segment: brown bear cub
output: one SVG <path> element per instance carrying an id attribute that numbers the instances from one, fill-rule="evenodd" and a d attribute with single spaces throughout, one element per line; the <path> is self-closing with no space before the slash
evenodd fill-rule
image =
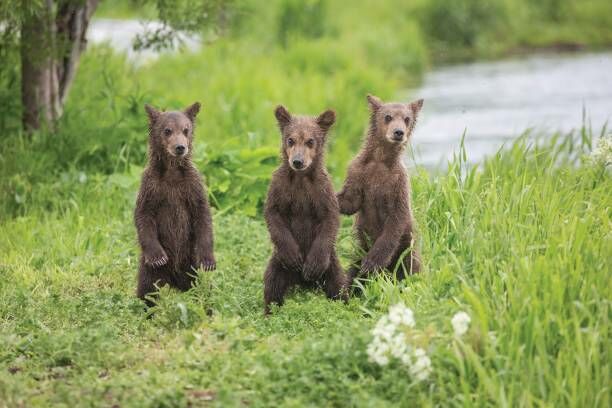
<path id="1" fill-rule="evenodd" d="M 277 106 L 275 113 L 282 136 L 282 164 L 273 174 L 265 206 L 265 217 L 274 249 L 264 277 L 264 292 L 265 314 L 270 313 L 270 303 L 282 305 L 285 294 L 292 286 L 301 285 L 306 287 L 323 286 L 328 297 L 334 299 L 341 298 L 346 299 L 346 280 L 335 251 L 335 242 L 339 226 L 339 208 L 330 178 L 324 166 L 324 152 L 327 133 L 335 121 L 335 111 L 327 110 L 315 118 L 311 117 L 293 116 L 282 106 Z"/>
<path id="2" fill-rule="evenodd" d="M 414 248 L 413 218 L 411 213 L 409 179 L 402 161 L 403 152 L 408 142 L 423 104 L 423 99 L 408 104 L 398 103 L 384 103 L 377 97 L 368 94 L 368 100 L 371 113 L 369 130 L 362 148 L 350 165 L 345 183 L 342 190 L 338 195 L 341 214 L 350 215 L 357 213 L 355 227 L 360 247 L 366 254 L 364 258 L 348 270 L 350 279 L 366 276 L 375 270 L 386 269 L 393 271 L 397 265 L 397 278 L 401 280 L 407 275 L 420 272 L 420 262 L 418 253 Z M 409 253 L 402 257 L 407 249 Z"/>
<path id="3" fill-rule="evenodd" d="M 161 112 L 150 106 L 144 105 L 149 119 L 149 144 L 148 165 L 143 174 L 135 210 L 135 222 L 141 251 L 137 295 L 151 307 L 151 300 L 145 299 L 146 295 L 156 291 L 156 287 L 166 284 L 184 291 L 189 289 L 195 279 L 195 270 L 199 268 L 206 270 L 214 270 L 216 266 L 213 250 L 213 237 L 212 220 L 206 193 L 199 173 L 192 163 L 192 146 L 195 118 L 200 109 L 200 103 L 195 103 L 183 111 Z"/>

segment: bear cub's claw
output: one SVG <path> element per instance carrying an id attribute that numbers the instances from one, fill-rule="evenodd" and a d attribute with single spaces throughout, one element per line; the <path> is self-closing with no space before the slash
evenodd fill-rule
<path id="1" fill-rule="evenodd" d="M 298 252 L 296 250 L 295 254 L 285 256 L 285 259 L 281 260 L 281 261 L 286 267 L 291 269 L 297 272 L 301 272 L 303 268 L 302 266 L 303 264 L 303 259 L 302 255 Z"/>
<path id="2" fill-rule="evenodd" d="M 372 273 L 380 270 L 384 268 L 378 263 L 366 257 L 362 262 L 358 277 L 362 277 L 367 276 Z"/>
<path id="3" fill-rule="evenodd" d="M 150 255 L 145 254 L 145 263 L 151 266 L 156 267 L 160 267 L 165 265 L 168 263 L 169 259 L 167 255 L 163 249 L 160 249 L 160 251 L 154 254 L 148 254 Z"/>
<path id="4" fill-rule="evenodd" d="M 329 266 L 329 257 L 324 258 L 325 261 L 318 259 L 314 259 L 309 257 L 306 262 L 303 269 L 303 278 L 307 281 L 315 281 L 320 279 Z"/>
<path id="5" fill-rule="evenodd" d="M 206 258 L 201 262 L 201 266 L 204 271 L 212 271 L 216 270 L 216 262 L 214 258 Z"/>
<path id="6" fill-rule="evenodd" d="M 304 267 L 303 272 L 303 279 L 310 282 L 318 280 L 321 276 L 321 272 L 317 266 L 313 264 L 306 264 Z"/>

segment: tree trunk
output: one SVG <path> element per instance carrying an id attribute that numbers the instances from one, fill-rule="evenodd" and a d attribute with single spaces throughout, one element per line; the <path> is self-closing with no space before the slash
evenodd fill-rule
<path id="1" fill-rule="evenodd" d="M 51 42 L 55 34 L 52 30 L 51 17 L 52 9 L 46 5 L 43 10 L 25 16 L 21 29 L 20 49 L 21 57 L 21 70 L 22 76 L 21 81 L 22 95 L 23 125 L 26 130 L 40 129 L 42 122 L 51 125 L 59 115 L 57 111 L 59 105 L 58 100 L 54 100 L 53 95 L 57 95 L 57 89 L 53 89 L 52 50 Z M 27 0 L 24 0 L 24 8 Z"/>
<path id="2" fill-rule="evenodd" d="M 25 16 L 21 29 L 21 56 L 23 127 L 29 132 L 44 127 L 53 129 L 57 120 L 61 117 L 68 92 L 73 81 L 81 54 L 86 47 L 86 32 L 90 19 L 98 4 L 99 0 L 61 0 L 56 3 L 52 0 L 46 0 L 42 9 Z M 25 5 L 29 0 L 23 0 Z"/>

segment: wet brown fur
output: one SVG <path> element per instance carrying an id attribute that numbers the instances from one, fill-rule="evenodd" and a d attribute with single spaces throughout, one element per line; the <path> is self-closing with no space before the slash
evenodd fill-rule
<path id="1" fill-rule="evenodd" d="M 396 103 L 384 103 L 377 97 L 368 95 L 368 101 L 371 113 L 369 130 L 360 152 L 350 164 L 347 177 L 342 190 L 337 196 L 341 213 L 347 215 L 356 214 L 355 228 L 360 246 L 367 254 L 349 270 L 349 277 L 366 276 L 375 270 L 386 269 L 392 271 L 397 266 L 397 278 L 402 279 L 407 275 L 420 272 L 421 265 L 419 255 L 415 248 L 413 222 L 411 210 L 409 178 L 402 161 L 402 154 L 414 128 L 418 114 L 423 104 L 423 99 L 408 104 Z M 402 133 L 401 141 L 394 139 L 395 132 Z M 412 249 L 402 259 L 402 257 L 408 248 Z"/>
<path id="2" fill-rule="evenodd" d="M 166 284 L 184 291 L 192 286 L 197 269 L 214 270 L 216 265 L 213 253 L 213 239 L 212 220 L 206 193 L 199 173 L 192 163 L 191 156 L 195 118 L 200 108 L 200 104 L 196 103 L 181 112 L 161 112 L 148 105 L 145 106 L 149 119 L 149 150 L 148 165 L 144 171 L 135 209 L 135 222 L 141 251 L 137 292 L 137 296 L 151 305 L 151 300 L 144 297 Z M 183 145 L 186 149 L 183 155 L 176 154 L 177 145 Z"/>
<path id="3" fill-rule="evenodd" d="M 330 178 L 324 166 L 324 154 L 326 135 L 335 120 L 335 112 L 327 110 L 316 118 L 293 116 L 283 107 L 279 105 L 275 112 L 282 136 L 282 163 L 272 176 L 265 207 L 265 217 L 272 242 L 274 246 L 274 251 L 264 275 L 264 294 L 265 312 L 269 314 L 271 302 L 282 306 L 285 294 L 292 286 L 299 285 L 307 287 L 322 285 L 328 297 L 334 299 L 341 298 L 346 299 L 346 280 L 335 251 L 335 242 L 339 226 L 339 208 Z M 297 170 L 293 164 L 295 160 L 301 160 L 304 168 Z"/>

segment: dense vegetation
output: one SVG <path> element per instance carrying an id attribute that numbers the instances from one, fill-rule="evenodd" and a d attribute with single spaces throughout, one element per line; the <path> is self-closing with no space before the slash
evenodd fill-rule
<path id="1" fill-rule="evenodd" d="M 459 58 L 494 57 L 526 47 L 564 45 L 602 46 L 612 44 L 612 4 L 603 0 L 402 1 L 355 1 L 347 9 L 342 2 L 285 0 L 240 2 L 224 33 L 198 52 L 166 55 L 149 63 L 134 64 L 106 47 L 90 47 L 85 54 L 57 132 L 21 133 L 18 72 L 10 49 L 0 50 L 0 177 L 0 406 L 71 404 L 178 406 L 209 403 L 221 405 L 372 405 L 386 404 L 609 406 L 609 306 L 612 241 L 610 230 L 612 180 L 605 164 L 584 160 L 596 138 L 590 132 L 556 137 L 534 148 L 524 139 L 476 168 L 467 168 L 463 151 L 447 170 L 432 177 L 421 171 L 413 178 L 414 202 L 426 272 L 401 284 L 378 278 L 347 305 L 325 300 L 321 293 L 296 292 L 282 309 L 266 320 L 262 315 L 261 275 L 271 249 L 260 212 L 270 174 L 278 159 L 278 133 L 271 110 L 280 101 L 296 112 L 314 113 L 331 106 L 338 111 L 338 122 L 329 141 L 328 166 L 337 184 L 342 180 L 347 162 L 358 149 L 368 115 L 364 94 L 372 92 L 384 98 L 409 99 L 401 90 L 418 82 L 430 64 Z M 133 294 L 138 253 L 132 219 L 133 203 L 146 152 L 145 101 L 166 108 L 181 108 L 198 99 L 204 104 L 196 134 L 195 162 L 206 176 L 215 213 L 219 270 L 201 277 L 198 286 L 184 295 L 164 289 L 154 317 L 149 320 Z M 402 366 L 377 367 L 364 354 L 375 319 L 400 300 L 414 310 L 418 329 L 427 334 L 434 371 L 425 382 L 415 383 Z M 460 309 L 472 316 L 470 334 L 461 340 L 452 338 L 449 320 Z M 103 2 L 98 16 L 134 17 L 135 7 Z M 344 266 L 353 250 L 349 219 L 345 217 L 339 245 Z"/>
<path id="2" fill-rule="evenodd" d="M 167 55 L 151 63 L 137 65 L 103 47 L 91 47 L 83 58 L 61 122 L 55 135 L 42 131 L 30 137 L 22 135 L 20 129 L 19 85 L 17 64 L 8 63 L 14 55 L 6 55 L 0 70 L 0 87 L 2 146 L 0 193 L 8 197 L 0 203 L 5 214 L 22 214 L 30 206 L 46 206 L 46 186 L 97 174 L 119 173 L 123 183 L 135 182 L 145 159 L 146 143 L 142 104 L 149 102 L 161 107 L 178 108 L 198 100 L 203 103 L 196 156 L 199 167 L 206 170 L 214 204 L 224 210 L 240 208 L 252 216 L 259 210 L 269 175 L 276 162 L 278 137 L 272 113 L 273 106 L 282 101 L 294 112 L 313 113 L 328 107 L 336 108 L 339 118 L 330 144 L 329 167 L 337 182 L 342 178 L 347 162 L 358 148 L 367 118 L 365 94 L 371 91 L 383 98 L 409 98 L 401 90 L 419 81 L 423 72 L 438 55 L 491 56 L 522 46 L 564 43 L 569 36 L 579 43 L 595 46 L 612 43 L 612 7 L 609 2 L 596 0 L 585 1 L 525 2 L 521 0 L 499 0 L 492 2 L 461 0 L 442 8 L 437 0 L 410 2 L 387 1 L 383 2 L 357 1 L 349 8 L 341 7 L 341 2 L 286 0 L 261 4 L 254 0 L 236 3 L 235 15 L 224 36 L 194 54 Z M 99 15 L 134 17 L 134 9 L 108 1 L 102 3 Z M 465 42 L 443 31 L 455 24 L 477 30 Z M 308 13 L 299 13 L 299 4 L 309 4 Z M 551 13 L 554 8 L 553 3 L 563 4 L 558 12 Z M 491 18 L 509 23 L 503 25 L 493 24 Z M 154 14 L 150 7 L 143 12 L 149 17 Z"/>
<path id="3" fill-rule="evenodd" d="M 559 138 L 542 148 L 526 148 L 525 141 L 487 161 L 480 169 L 466 169 L 458 159 L 446 173 L 432 179 L 420 172 L 414 179 L 414 201 L 428 271 L 399 285 L 381 278 L 367 285 L 362 297 L 352 299 L 348 305 L 326 300 L 321 292 L 296 292 L 272 317 L 263 318 L 261 275 L 270 252 L 264 222 L 241 215 L 215 215 L 219 270 L 202 276 L 197 287 L 184 294 L 164 289 L 153 318 L 148 320 L 133 292 L 137 255 L 131 215 L 135 186 L 125 187 L 116 176 L 88 178 L 84 181 L 64 179 L 48 187 L 47 207 L 29 208 L 26 216 L 2 221 L 0 281 L 0 399 L 5 405 L 90 404 L 133 406 L 184 406 L 188 401 L 201 405 L 210 399 L 218 405 L 271 405 L 294 406 L 402 404 L 491 405 L 609 406 L 609 274 L 611 269 L 610 196 L 612 181 L 602 164 L 592 165 L 569 159 L 588 151 L 588 140 L 576 146 L 570 138 Z M 368 361 L 365 352 L 376 317 L 401 300 L 414 310 L 418 328 L 428 335 L 433 372 L 425 382 L 414 383 L 401 365 L 379 367 Z M 466 310 L 472 317 L 471 333 L 461 340 L 451 338 L 450 318 L 457 310 Z M 345 265 L 351 250 L 350 228 L 345 223 L 339 246 Z"/>

